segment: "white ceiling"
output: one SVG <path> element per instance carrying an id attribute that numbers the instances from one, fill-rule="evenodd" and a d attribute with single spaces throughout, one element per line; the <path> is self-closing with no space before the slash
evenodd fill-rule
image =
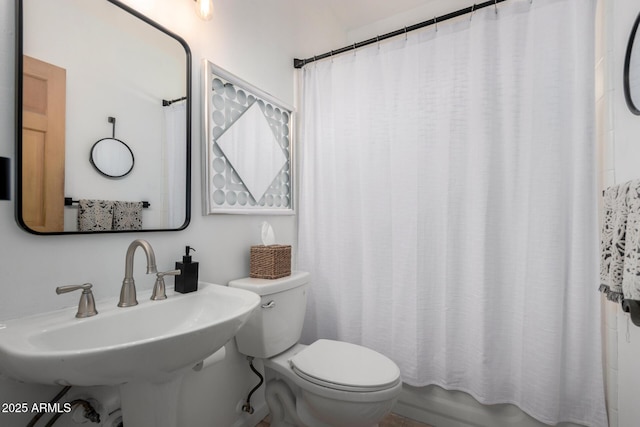
<path id="1" fill-rule="evenodd" d="M 313 0 L 328 6 L 336 17 L 347 31 L 367 25 L 394 15 L 432 3 L 439 1 L 437 0 Z"/>

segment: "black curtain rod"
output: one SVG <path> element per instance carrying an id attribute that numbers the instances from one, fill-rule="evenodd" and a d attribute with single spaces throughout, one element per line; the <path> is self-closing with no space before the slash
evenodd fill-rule
<path id="1" fill-rule="evenodd" d="M 497 12 L 497 4 L 507 0 L 490 0 L 466 8 L 437 17 L 432 18 L 432 19 L 381 35 L 364 41 L 358 42 L 348 46 L 306 59 L 294 59 L 294 68 L 301 68 L 307 64 L 322 59 L 328 58 L 334 55 L 343 53 L 390 38 L 397 36 L 451 19 L 471 13 L 479 9 L 492 6 L 496 7 Z"/>
<path id="2" fill-rule="evenodd" d="M 172 100 L 162 100 L 162 105 L 165 106 L 169 106 L 174 103 L 177 102 L 188 99 L 185 97 L 187 96 Z"/>

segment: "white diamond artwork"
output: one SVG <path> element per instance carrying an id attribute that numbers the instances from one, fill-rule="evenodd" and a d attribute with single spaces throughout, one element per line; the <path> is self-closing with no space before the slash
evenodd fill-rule
<path id="1" fill-rule="evenodd" d="M 278 144 L 266 118 L 256 103 L 249 107 L 216 141 L 225 156 L 237 173 L 247 189 L 258 203 L 275 178 L 287 161 L 283 151 Z"/>

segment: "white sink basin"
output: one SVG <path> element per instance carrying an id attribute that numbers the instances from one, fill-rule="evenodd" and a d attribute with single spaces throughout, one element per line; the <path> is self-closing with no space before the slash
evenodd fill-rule
<path id="1" fill-rule="evenodd" d="M 117 299 L 96 302 L 99 313 L 95 316 L 82 319 L 75 318 L 75 307 L 9 321 L 0 325 L 0 371 L 3 375 L 20 381 L 45 384 L 74 385 L 117 385 L 130 382 L 147 382 L 160 383 L 176 377 L 178 371 L 193 366 L 218 350 L 233 337 L 259 303 L 260 298 L 252 292 L 201 282 L 198 291 L 186 295 L 167 290 L 168 299 L 161 301 L 149 301 L 149 292 L 138 294 L 139 305 L 126 308 L 117 308 Z"/>

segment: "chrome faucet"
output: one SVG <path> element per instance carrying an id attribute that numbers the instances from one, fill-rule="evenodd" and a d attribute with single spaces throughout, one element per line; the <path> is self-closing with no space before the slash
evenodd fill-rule
<path id="1" fill-rule="evenodd" d="M 129 246 L 126 253 L 125 268 L 125 276 L 122 285 L 118 307 L 125 307 L 134 306 L 138 304 L 136 296 L 135 282 L 133 276 L 133 266 L 134 254 L 137 247 L 142 247 L 147 257 L 147 274 L 157 273 L 155 254 L 150 244 L 146 240 L 138 239 L 132 242 Z"/>

